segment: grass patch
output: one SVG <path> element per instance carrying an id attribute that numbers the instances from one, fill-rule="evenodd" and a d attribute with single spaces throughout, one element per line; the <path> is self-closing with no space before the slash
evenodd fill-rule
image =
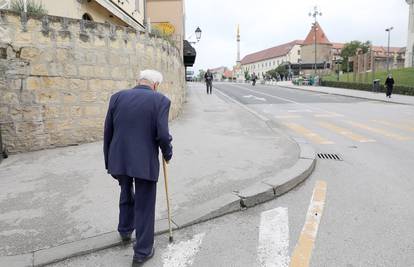
<path id="1" fill-rule="evenodd" d="M 398 86 L 414 87 L 414 68 L 406 68 L 402 69 L 391 70 L 391 72 L 395 81 L 395 85 Z M 360 81 L 357 74 L 355 83 L 365 83 L 372 84 L 373 76 L 372 78 L 372 73 L 367 73 L 365 81 L 365 75 L 360 73 Z M 354 83 L 354 73 L 345 74 L 347 73 L 340 75 L 340 82 L 349 82 Z M 380 79 L 382 84 L 384 84 L 387 76 L 387 71 L 382 71 L 377 73 L 376 71 L 374 79 Z M 327 76 L 324 76 L 322 79 L 326 81 L 337 81 L 337 75 L 331 75 Z"/>

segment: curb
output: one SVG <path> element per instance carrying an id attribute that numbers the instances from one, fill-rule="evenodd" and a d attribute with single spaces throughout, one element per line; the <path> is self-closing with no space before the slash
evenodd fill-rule
<path id="1" fill-rule="evenodd" d="M 293 138 L 292 140 L 298 145 L 300 153 L 297 161 L 292 167 L 283 170 L 272 177 L 269 177 L 244 189 L 239 192 L 229 193 L 204 203 L 195 208 L 183 212 L 174 216 L 173 221 L 173 230 L 182 229 L 189 226 L 206 221 L 231 213 L 243 210 L 274 199 L 288 192 L 294 188 L 309 177 L 316 165 L 316 154 L 312 146 L 304 141 Z M 92 237 L 73 242 L 63 244 L 53 247 L 36 251 L 30 253 L 12 256 L 4 256 L 0 257 L 0 266 L 16 267 L 29 266 L 31 267 L 44 266 L 78 256 L 121 245 L 125 245 L 120 238 L 117 230 Z M 155 235 L 159 235 L 168 232 L 168 223 L 167 219 L 163 219 L 155 221 Z M 254 111 L 244 106 L 220 91 L 220 93 L 234 102 L 263 120 L 270 129 L 274 130 L 271 121 Z"/>
<path id="2" fill-rule="evenodd" d="M 387 103 L 399 104 L 404 105 L 414 105 L 414 104 L 399 102 L 391 100 L 377 99 L 367 97 L 359 96 L 354 96 L 341 93 L 337 93 L 321 91 L 317 90 L 318 91 L 313 91 L 296 87 L 287 85 L 282 85 L 276 84 L 276 86 L 277 86 L 290 89 L 305 91 L 310 92 L 314 92 L 332 95 L 335 95 L 349 97 L 367 100 L 377 101 Z M 268 86 L 272 86 L 274 85 L 270 85 Z"/>

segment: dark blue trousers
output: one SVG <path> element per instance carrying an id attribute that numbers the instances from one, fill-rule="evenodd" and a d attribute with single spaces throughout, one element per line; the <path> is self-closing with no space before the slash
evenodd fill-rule
<path id="1" fill-rule="evenodd" d="M 151 252 L 153 247 L 154 241 L 155 204 L 156 202 L 156 187 L 157 183 L 137 178 L 133 178 L 128 176 L 117 176 L 118 181 L 121 188 L 119 207 L 120 208 L 118 230 L 121 235 L 126 235 L 132 233 L 135 228 L 136 242 L 134 246 L 134 258 L 138 259 L 142 259 L 148 256 Z M 135 183 L 135 194 L 134 192 L 133 183 Z"/>

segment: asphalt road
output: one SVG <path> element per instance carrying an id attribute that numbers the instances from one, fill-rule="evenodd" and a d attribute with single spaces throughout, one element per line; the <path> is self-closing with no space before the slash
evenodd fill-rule
<path id="1" fill-rule="evenodd" d="M 414 266 L 414 182 L 413 178 L 414 162 L 414 106 L 402 105 L 308 92 L 272 86 L 229 84 L 214 84 L 213 92 L 218 95 L 222 92 L 271 120 L 292 135 L 313 144 L 318 153 L 337 154 L 341 160 L 319 159 L 315 171 L 308 180 L 292 191 L 275 200 L 245 211 L 233 214 L 176 232 L 174 245 L 168 245 L 168 236 L 156 237 L 156 256 L 145 266 L 284 266 L 295 257 L 296 247 L 309 251 L 310 266 L 344 266 L 348 267 L 367 266 Z M 62 262 L 54 266 L 129 266 L 132 254 L 131 247 L 121 247 Z M 326 196 L 323 201 L 310 201 L 319 180 L 326 183 Z M 307 214 L 308 208 L 314 213 L 316 209 L 312 204 L 318 207 L 319 220 L 309 221 Z M 313 234 L 308 235 L 301 230 L 312 225 Z"/>

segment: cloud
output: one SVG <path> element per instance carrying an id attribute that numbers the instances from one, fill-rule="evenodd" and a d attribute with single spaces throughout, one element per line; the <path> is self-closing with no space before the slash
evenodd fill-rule
<path id="1" fill-rule="evenodd" d="M 408 16 L 408 6 L 404 0 L 348 0 L 344 1 L 330 0 L 315 0 L 311 2 L 307 0 L 257 0 L 253 1 L 237 0 L 186 0 L 186 25 L 187 37 L 189 37 L 198 25 L 203 31 L 201 40 L 195 47 L 197 51 L 197 58 L 194 69 L 217 67 L 222 65 L 232 67 L 236 60 L 236 32 L 237 24 L 240 24 L 241 32 L 241 56 L 297 39 L 304 39 L 311 28 L 312 18 L 307 15 L 315 4 L 320 8 L 323 14 L 319 21 L 326 34 L 331 42 L 347 42 L 353 40 L 359 40 L 363 41 L 370 40 L 376 45 L 387 45 L 387 37 L 385 29 L 391 25 L 395 28 L 392 32 L 392 46 L 405 46 L 407 36 Z"/>

